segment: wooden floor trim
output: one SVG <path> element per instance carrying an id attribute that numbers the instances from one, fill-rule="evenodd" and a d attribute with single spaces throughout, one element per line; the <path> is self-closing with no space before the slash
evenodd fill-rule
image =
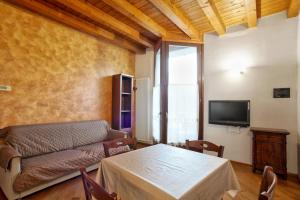
<path id="1" fill-rule="evenodd" d="M 295 180 L 299 181 L 300 184 L 300 178 L 298 174 L 294 173 L 288 172 L 288 179 Z M 233 163 L 234 163 L 247 166 L 250 167 L 252 167 L 252 165 L 250 164 L 237 161 L 233 160 L 229 160 Z"/>

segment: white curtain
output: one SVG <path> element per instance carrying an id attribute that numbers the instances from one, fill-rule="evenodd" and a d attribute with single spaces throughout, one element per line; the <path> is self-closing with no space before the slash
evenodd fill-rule
<path id="1" fill-rule="evenodd" d="M 198 78 L 197 74 L 198 70 L 197 61 L 197 47 L 188 47 L 171 45 L 169 55 L 169 70 L 168 78 L 169 76 L 168 95 L 168 118 L 167 123 L 168 139 L 168 143 L 184 143 L 186 139 L 193 140 L 198 139 L 198 122 L 199 112 L 198 105 L 199 97 L 198 84 L 197 80 Z"/>
<path id="2" fill-rule="evenodd" d="M 160 50 L 158 50 L 158 51 L 155 56 L 156 56 L 155 69 L 155 73 L 153 91 L 153 103 L 152 122 L 152 128 L 153 140 L 157 142 L 160 141 L 160 116 L 161 118 L 160 111 Z"/>
<path id="3" fill-rule="evenodd" d="M 154 86 L 153 91 L 153 114 L 152 123 L 153 129 L 152 127 L 153 135 L 153 139 L 158 142 L 159 140 L 160 142 L 160 86 L 158 85 L 159 86 Z"/>
<path id="4" fill-rule="evenodd" d="M 174 85 L 169 85 L 168 90 L 168 100 L 169 98 L 168 107 L 168 143 L 184 143 L 186 139 L 194 140 L 198 138 L 198 89 L 197 85 L 178 85 L 172 84 Z"/>

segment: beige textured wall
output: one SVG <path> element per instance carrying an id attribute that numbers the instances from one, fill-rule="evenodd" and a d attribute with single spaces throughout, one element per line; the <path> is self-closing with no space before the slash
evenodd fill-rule
<path id="1" fill-rule="evenodd" d="M 112 80 L 111 75 L 123 72 L 123 73 L 134 74 L 134 54 L 126 50 L 96 39 L 90 36 L 40 16 L 8 4 L 0 0 L 0 85 L 11 85 L 13 89 L 11 92 L 0 92 L 0 128 L 10 125 L 67 121 L 85 120 L 92 119 L 105 119 L 111 122 L 112 92 Z"/>

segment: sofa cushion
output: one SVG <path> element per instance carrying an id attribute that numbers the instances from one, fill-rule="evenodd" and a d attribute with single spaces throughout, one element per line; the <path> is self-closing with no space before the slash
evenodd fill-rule
<path id="1" fill-rule="evenodd" d="M 15 126 L 11 127 L 7 135 L 6 140 L 9 143 L 21 154 L 23 159 L 24 158 L 39 155 L 52 152 L 59 151 L 67 149 L 71 149 L 73 147 L 72 138 L 70 134 L 71 130 L 71 124 L 67 123 L 63 124 L 45 124 L 35 125 Z"/>
<path id="2" fill-rule="evenodd" d="M 130 147 L 127 145 L 123 146 L 120 146 L 116 148 L 110 148 L 108 149 L 110 157 L 111 156 L 116 155 L 122 153 L 128 152 L 130 151 Z"/>
<path id="3" fill-rule="evenodd" d="M 81 167 L 87 167 L 91 165 L 99 162 L 104 156 L 103 146 L 100 142 L 96 144 L 90 145 L 85 147 L 81 147 L 82 149 L 67 150 L 58 152 L 51 153 L 24 159 L 22 159 L 22 173 L 17 176 L 14 182 L 13 187 L 16 192 L 22 192 L 45 183 L 49 182 L 65 175 L 67 175 L 76 171 Z"/>
<path id="4" fill-rule="evenodd" d="M 99 143 L 95 143 L 87 145 L 81 146 L 74 149 L 79 150 L 85 152 L 90 156 L 94 157 L 98 160 L 100 160 L 105 157 L 104 149 L 103 144 L 102 142 L 97 142 Z"/>

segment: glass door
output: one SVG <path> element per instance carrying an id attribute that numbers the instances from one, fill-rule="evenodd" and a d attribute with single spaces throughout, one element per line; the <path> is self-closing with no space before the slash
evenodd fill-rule
<path id="1" fill-rule="evenodd" d="M 198 76 L 198 54 L 197 47 L 193 46 L 169 45 L 168 48 L 168 85 L 167 124 L 167 143 L 173 143 L 178 144 L 184 143 L 186 139 L 193 140 L 198 139 L 199 127 L 199 99 Z"/>
<path id="2" fill-rule="evenodd" d="M 155 58 L 155 63 L 153 91 L 153 110 L 152 127 L 154 140 L 158 142 L 167 143 L 180 144 L 184 143 L 186 139 L 193 140 L 203 138 L 203 106 L 202 75 L 201 56 L 202 50 L 201 45 L 190 45 L 162 42 L 158 51 L 156 51 Z"/>

